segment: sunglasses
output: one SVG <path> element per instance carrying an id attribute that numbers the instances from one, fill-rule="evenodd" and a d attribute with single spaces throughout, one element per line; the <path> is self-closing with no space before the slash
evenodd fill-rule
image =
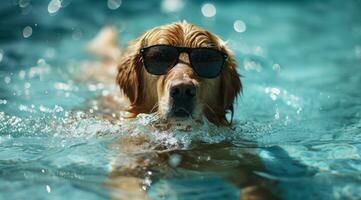
<path id="1" fill-rule="evenodd" d="M 173 67 L 178 63 L 180 53 L 184 52 L 188 53 L 189 58 L 191 66 L 196 73 L 199 77 L 208 78 L 216 78 L 221 72 L 223 68 L 225 62 L 227 58 L 227 54 L 223 52 L 216 49 L 203 47 L 199 48 L 195 48 L 179 47 L 168 45 L 155 45 L 147 47 L 141 49 L 141 53 L 143 62 L 146 69 L 148 73 L 155 75 L 164 75 Z"/>

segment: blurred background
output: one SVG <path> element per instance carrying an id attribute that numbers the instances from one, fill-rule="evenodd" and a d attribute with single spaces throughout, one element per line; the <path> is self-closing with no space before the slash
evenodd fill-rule
<path id="1" fill-rule="evenodd" d="M 30 194 L 40 199 L 50 195 L 54 198 L 76 197 L 90 199 L 107 199 L 108 194 L 102 185 L 109 169 L 108 163 L 114 153 L 106 147 L 114 138 L 100 139 L 95 136 L 97 132 L 112 133 L 121 131 L 117 126 L 87 116 L 82 112 L 77 112 L 80 123 L 70 123 L 69 112 L 88 109 L 89 101 L 96 96 L 118 91 L 116 86 L 106 86 L 99 84 L 77 82 L 75 78 L 82 63 L 96 60 L 84 50 L 86 43 L 105 25 L 117 26 L 121 46 L 125 48 L 128 42 L 150 28 L 171 22 L 185 20 L 205 28 L 220 36 L 235 53 L 239 66 L 239 71 L 243 76 L 244 92 L 237 102 L 235 113 L 235 133 L 231 136 L 220 133 L 219 137 L 199 136 L 204 142 L 211 143 L 227 140 L 234 144 L 235 152 L 249 144 L 261 151 L 260 156 L 267 167 L 266 177 L 280 181 L 282 197 L 286 199 L 360 199 L 361 189 L 361 89 L 361 0 L 279 0 L 273 1 L 261 0 L 223 1 L 157 0 L 1 0 L 0 8 L 0 198 L 26 198 Z M 189 180 L 176 181 L 165 178 L 151 186 L 150 194 L 155 198 L 170 197 L 201 199 L 214 199 L 237 198 L 239 191 L 233 186 L 218 179 L 219 174 L 209 175 L 184 171 L 180 177 L 193 177 Z M 171 193 L 164 194 L 165 188 L 172 188 Z M 281 155 L 275 147 L 282 149 Z"/>

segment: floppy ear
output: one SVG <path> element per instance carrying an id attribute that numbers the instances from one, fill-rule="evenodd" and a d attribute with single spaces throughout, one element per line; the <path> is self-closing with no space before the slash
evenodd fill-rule
<path id="1" fill-rule="evenodd" d="M 120 61 L 118 68 L 117 83 L 119 84 L 120 88 L 123 92 L 129 99 L 131 104 L 129 111 L 137 114 L 138 106 L 143 104 L 144 98 L 144 91 L 143 93 L 144 86 L 143 79 L 142 64 L 140 52 L 140 49 L 142 45 L 142 37 L 130 42 L 130 43 L 126 51 L 123 55 Z"/>
<path id="2" fill-rule="evenodd" d="M 233 116 L 233 107 L 234 101 L 240 92 L 242 92 L 242 84 L 240 78 L 240 76 L 237 71 L 237 65 L 233 54 L 228 50 L 227 49 L 228 58 L 224 67 L 223 71 L 221 75 L 221 91 L 223 98 L 223 103 L 222 101 L 224 113 L 224 122 L 228 125 L 232 124 Z M 230 112 L 228 111 L 232 112 L 232 117 L 230 121 L 227 121 L 226 116 L 225 118 L 225 113 Z"/>

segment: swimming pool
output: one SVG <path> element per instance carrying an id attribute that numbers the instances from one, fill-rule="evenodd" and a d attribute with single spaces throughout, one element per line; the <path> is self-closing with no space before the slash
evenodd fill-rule
<path id="1" fill-rule="evenodd" d="M 59 1 L 7 1 L 1 2 L 0 12 L 0 199 L 104 199 L 108 199 L 113 191 L 104 184 L 109 174 L 111 162 L 115 159 L 130 159 L 109 146 L 122 136 L 129 134 L 128 127 L 134 127 L 152 136 L 153 142 L 163 144 L 176 153 L 173 161 L 177 163 L 178 155 L 190 155 L 201 161 L 213 162 L 219 168 L 208 170 L 198 166 L 191 169 L 175 167 L 173 171 L 152 172 L 146 178 L 148 195 L 155 199 L 239 199 L 239 188 L 223 177 L 232 176 L 232 167 L 236 161 L 247 162 L 240 152 L 251 152 L 260 157 L 265 167 L 262 171 L 255 169 L 254 174 L 278 181 L 279 194 L 285 199 L 361 199 L 361 89 L 361 74 L 359 70 L 361 61 L 361 2 L 357 0 L 345 1 L 278 1 L 271 3 L 264 1 L 195 1 L 178 0 L 150 1 L 106 1 L 64 0 L 59 7 Z M 95 97 L 117 91 L 117 86 L 78 81 L 80 65 L 95 59 L 86 53 L 83 48 L 102 26 L 112 24 L 118 27 L 122 45 L 151 27 L 183 19 L 204 27 L 221 36 L 235 53 L 240 66 L 239 71 L 243 76 L 244 91 L 235 108 L 235 123 L 233 131 L 212 127 L 200 127 L 188 135 L 178 131 L 154 131 L 146 129 L 152 115 L 142 115 L 126 126 L 100 119 L 96 115 L 108 114 L 92 101 Z M 232 145 L 207 151 L 193 147 L 192 141 L 200 141 L 205 144 L 227 142 Z M 216 158 L 218 152 L 231 152 L 237 159 Z"/>

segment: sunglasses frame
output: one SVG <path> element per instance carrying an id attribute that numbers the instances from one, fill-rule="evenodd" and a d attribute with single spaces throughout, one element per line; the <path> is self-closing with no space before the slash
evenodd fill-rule
<path id="1" fill-rule="evenodd" d="M 218 77 L 222 72 L 225 64 L 228 57 L 228 55 L 224 52 L 214 48 L 204 47 L 193 48 L 185 47 L 179 47 L 171 45 L 161 44 L 157 44 L 159 45 L 154 45 L 142 48 L 141 48 L 140 52 L 142 56 L 142 61 L 148 73 L 155 75 L 164 75 L 169 72 L 169 70 L 175 66 L 179 61 L 179 55 L 184 52 L 188 54 L 190 65 L 193 70 L 199 77 L 206 78 L 210 79 Z M 169 66 L 167 71 L 164 73 L 160 74 L 156 74 L 149 72 L 148 68 L 144 59 L 144 55 L 147 50 L 153 47 L 162 47 L 162 46 L 166 47 L 170 47 L 176 49 L 178 54 L 177 53 L 176 59 L 174 62 L 173 66 Z M 192 62 L 191 56 L 190 56 L 193 51 L 195 50 L 199 50 L 200 49 L 205 49 L 215 51 L 221 55 L 222 55 L 223 58 L 221 66 L 219 72 L 214 76 L 205 76 L 198 74 L 198 73 L 194 66 Z"/>

